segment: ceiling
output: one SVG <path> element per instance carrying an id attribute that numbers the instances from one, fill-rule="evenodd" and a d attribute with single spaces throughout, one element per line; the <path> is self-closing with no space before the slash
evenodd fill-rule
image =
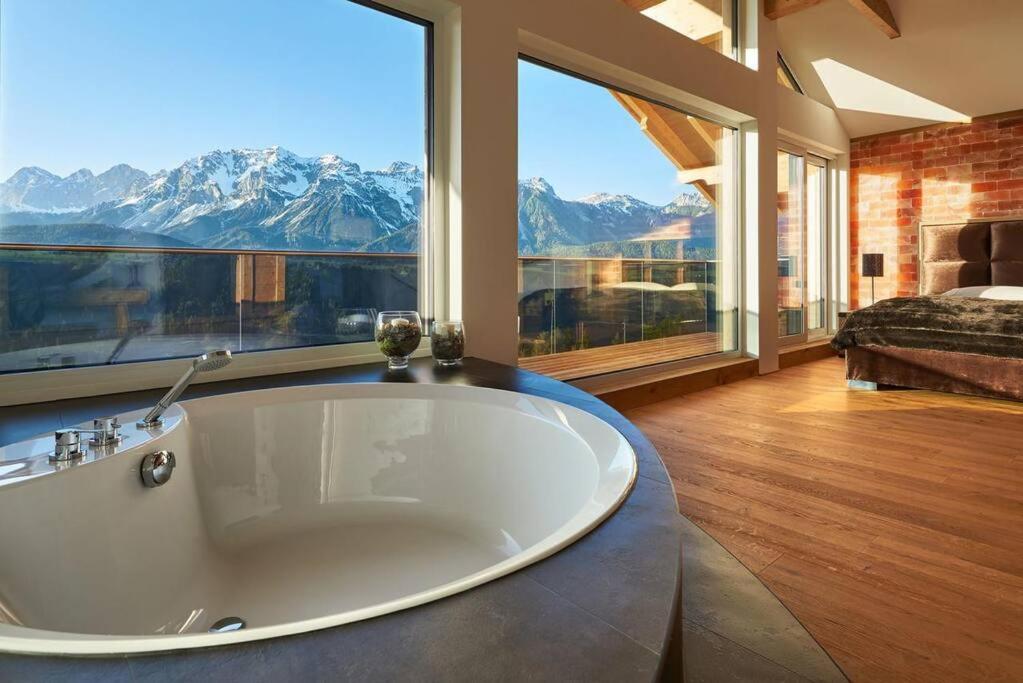
<path id="1" fill-rule="evenodd" d="M 1023 109 L 1023 0 L 888 0 L 902 36 L 891 40 L 845 0 L 826 0 L 821 3 L 777 20 L 779 48 L 808 96 L 834 107 L 851 138 L 942 122 Z"/>

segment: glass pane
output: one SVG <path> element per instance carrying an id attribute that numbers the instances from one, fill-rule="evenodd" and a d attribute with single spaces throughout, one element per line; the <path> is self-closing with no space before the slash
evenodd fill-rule
<path id="1" fill-rule="evenodd" d="M 783 151 L 778 151 L 778 223 L 777 227 L 778 251 L 778 294 L 779 336 L 798 335 L 804 331 L 803 308 L 803 248 L 803 220 L 804 216 L 803 201 L 803 158 Z"/>
<path id="2" fill-rule="evenodd" d="M 777 56 L 776 77 L 777 83 L 788 89 L 797 92 L 802 93 L 792 74 L 780 53 Z"/>
<path id="3" fill-rule="evenodd" d="M 807 206 L 807 286 L 808 330 L 820 330 L 826 326 L 826 274 L 827 254 L 826 250 L 827 236 L 826 230 L 827 222 L 826 216 L 827 178 L 826 167 L 811 163 L 806 166 L 807 177 L 806 184 Z"/>
<path id="4" fill-rule="evenodd" d="M 735 22 L 735 0 L 623 0 L 626 4 L 652 19 L 714 50 L 731 57 L 735 56 L 734 34 L 736 29 Z"/>
<path id="5" fill-rule="evenodd" d="M 524 61 L 520 65 L 519 304 L 519 350 L 522 366 L 559 377 L 579 377 L 735 349 L 737 323 L 734 216 L 732 174 L 732 130 L 655 103 Z"/>
<path id="6" fill-rule="evenodd" d="M 276 0 L 152 3 L 123 0 L 3 0 L 0 27 L 4 61 L 0 94 L 4 107 L 0 143 L 0 237 L 0 372 L 189 356 L 220 346 L 236 352 L 371 340 L 375 310 L 417 308 L 426 142 L 426 26 L 347 1 L 309 0 L 300 11 Z M 273 45 L 273 50 L 253 50 L 252 45 Z"/>

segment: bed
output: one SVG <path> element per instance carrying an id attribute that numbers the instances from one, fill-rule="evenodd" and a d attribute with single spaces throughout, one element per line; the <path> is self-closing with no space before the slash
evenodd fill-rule
<path id="1" fill-rule="evenodd" d="M 945 225 L 923 225 L 920 231 L 920 296 L 885 300 L 851 313 L 831 344 L 845 354 L 849 386 L 864 388 L 891 386 L 927 389 L 1023 401 L 1023 219 Z"/>

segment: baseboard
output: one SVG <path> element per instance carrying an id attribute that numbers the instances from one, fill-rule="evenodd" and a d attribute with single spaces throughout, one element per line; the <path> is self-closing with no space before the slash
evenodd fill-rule
<path id="1" fill-rule="evenodd" d="M 755 377 L 759 374 L 759 364 L 755 358 L 733 357 L 681 369 L 668 369 L 663 372 L 630 378 L 590 378 L 580 382 L 582 388 L 597 396 L 618 410 L 622 411 L 697 392 L 705 389 Z M 789 368 L 801 364 L 836 356 L 836 352 L 825 339 L 781 349 L 779 356 L 779 369 Z"/>
<path id="2" fill-rule="evenodd" d="M 783 369 L 809 362 L 820 360 L 838 355 L 837 351 L 830 345 L 830 338 L 782 348 L 779 351 L 779 369 Z"/>
<path id="3" fill-rule="evenodd" d="M 646 377 L 632 385 L 612 384 L 587 389 L 592 393 L 618 410 L 622 411 L 650 404 L 756 376 L 758 365 L 757 360 L 752 358 L 731 358 L 674 372 L 669 375 Z"/>

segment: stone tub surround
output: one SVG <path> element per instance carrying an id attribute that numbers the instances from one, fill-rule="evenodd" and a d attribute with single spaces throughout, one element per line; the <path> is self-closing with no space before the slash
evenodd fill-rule
<path id="1" fill-rule="evenodd" d="M 618 511 L 591 533 L 559 553 L 515 573 L 454 596 L 382 617 L 304 634 L 216 648 L 147 655 L 94 658 L 29 656 L 0 653 L 0 680 L 169 680 L 218 677 L 228 680 L 335 680 L 392 679 L 485 681 L 514 679 L 612 681 L 680 680 L 681 656 L 678 604 L 681 584 L 681 530 L 673 488 L 657 452 L 636 427 L 599 399 L 560 382 L 510 367 L 470 358 L 457 368 L 436 368 L 428 358 L 413 361 L 407 372 L 391 373 L 378 364 L 193 385 L 183 399 L 271 387 L 335 383 L 391 381 L 464 384 L 516 391 L 561 401 L 594 414 L 618 429 L 629 441 L 637 455 L 639 474 L 633 489 Z M 0 408 L 0 445 L 101 416 L 149 406 L 161 397 L 163 389 L 30 405 Z"/>

